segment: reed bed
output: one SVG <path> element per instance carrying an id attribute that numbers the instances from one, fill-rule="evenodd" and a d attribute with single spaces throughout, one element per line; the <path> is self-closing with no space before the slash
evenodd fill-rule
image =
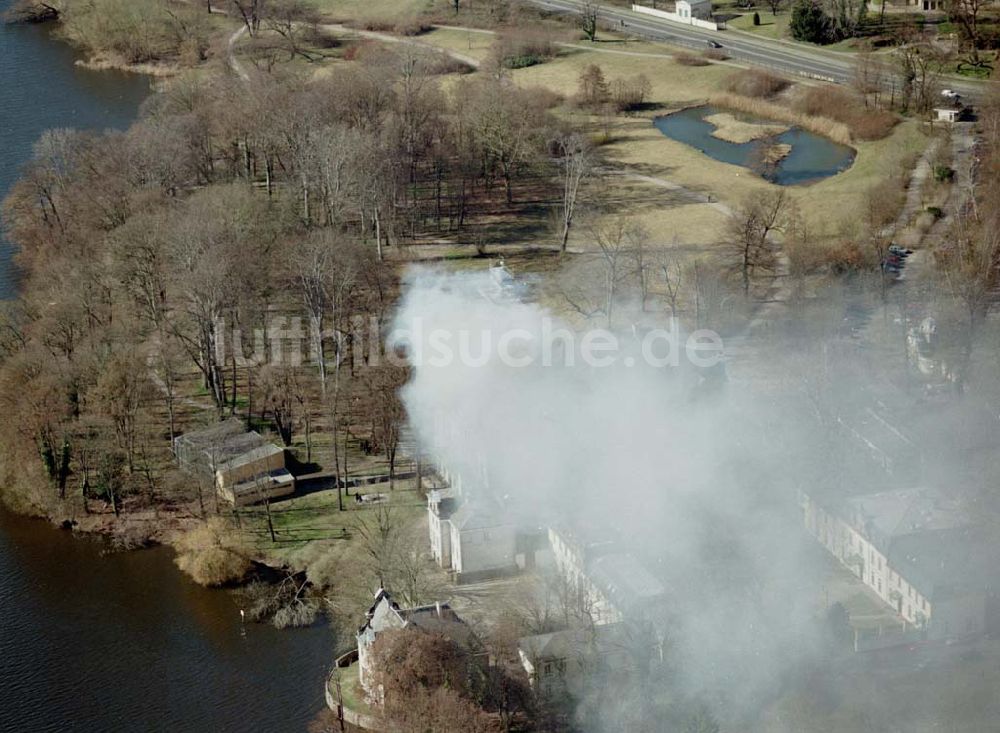
<path id="1" fill-rule="evenodd" d="M 851 145 L 853 140 L 852 132 L 848 125 L 828 118 L 805 114 L 778 103 L 731 93 L 719 93 L 710 96 L 708 101 L 711 105 L 752 115 L 757 117 L 789 123 L 844 145 Z"/>

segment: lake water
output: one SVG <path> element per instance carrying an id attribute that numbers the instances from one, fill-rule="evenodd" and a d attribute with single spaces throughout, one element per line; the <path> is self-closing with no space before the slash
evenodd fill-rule
<path id="1" fill-rule="evenodd" d="M 241 625 L 236 601 L 229 593 L 198 588 L 175 568 L 168 548 L 108 555 L 102 542 L 79 538 L 44 523 L 0 513 L 0 733 L 258 733 L 303 733 L 309 720 L 323 707 L 323 677 L 331 662 L 334 641 L 328 626 L 282 632 L 263 625 Z M 0 25 L 0 197 L 7 191 L 43 129 L 54 127 L 126 127 L 149 92 L 149 79 L 134 75 L 86 71 L 74 66 L 72 50 L 50 39 L 46 28 Z M 0 297 L 12 297 L 17 278 L 11 267 L 11 246 L 5 242 L 0 249 Z M 0 13 L 9 1 L 0 0 Z"/>
<path id="2" fill-rule="evenodd" d="M 42 131 L 49 128 L 68 127 L 105 129 L 126 127 L 135 116 L 139 106 L 150 91 L 149 78 L 137 75 L 113 72 L 94 72 L 74 65 L 75 55 L 71 47 L 51 40 L 48 26 L 12 26 L 0 22 L 0 200 L 18 177 L 20 168 L 31 156 L 32 146 Z M 0 240 L 0 298 L 11 298 L 16 281 L 16 274 L 11 267 L 12 248 L 6 240 Z M 0 0 L 0 15 L 10 6 L 10 0 Z"/>
<path id="3" fill-rule="evenodd" d="M 791 145 L 791 152 L 778 164 L 771 180 L 780 185 L 792 185 L 813 182 L 842 172 L 854 164 L 855 150 L 799 128 L 792 128 L 772 138 L 775 142 Z M 673 114 L 661 116 L 654 119 L 654 126 L 666 136 L 695 148 L 718 161 L 750 168 L 756 152 L 757 141 L 739 144 L 723 140 L 712 135 L 715 128 L 705 117 L 727 111 L 708 106 L 699 106 L 685 109 Z"/>

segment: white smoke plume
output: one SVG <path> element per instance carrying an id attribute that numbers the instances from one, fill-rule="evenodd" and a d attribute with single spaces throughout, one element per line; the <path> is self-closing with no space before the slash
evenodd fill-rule
<path id="1" fill-rule="evenodd" d="M 730 721 L 750 721 L 777 691 L 785 677 L 818 646 L 819 575 L 804 553 L 792 466 L 805 452 L 787 438 L 799 431 L 768 401 L 682 363 L 677 368 L 646 365 L 634 334 L 621 335 L 621 353 L 635 359 L 631 367 L 621 358 L 610 367 L 540 363 L 542 331 L 567 328 L 540 306 L 483 297 L 494 286 L 488 274 L 456 275 L 416 269 L 409 274 L 395 325 L 420 357 L 403 395 L 414 432 L 435 460 L 462 473 L 466 493 L 487 492 L 536 515 L 612 526 L 667 588 L 671 663 L 685 692 L 710 699 Z M 456 348 L 463 333 L 472 356 L 481 356 L 484 336 L 494 352 L 478 366 L 465 359 L 431 359 L 432 339 L 449 334 Z M 519 331 L 517 354 L 537 357 L 529 366 L 508 366 L 494 353 L 501 334 Z"/>

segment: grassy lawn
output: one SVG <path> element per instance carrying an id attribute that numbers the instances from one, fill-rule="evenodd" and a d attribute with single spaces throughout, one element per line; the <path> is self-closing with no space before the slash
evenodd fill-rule
<path id="1" fill-rule="evenodd" d="M 761 22 L 759 26 L 753 26 L 753 10 L 746 12 L 738 17 L 727 21 L 727 26 L 734 29 L 746 31 L 770 38 L 786 38 L 791 13 L 784 11 L 776 16 L 769 10 L 760 7 L 757 11 Z"/>
<path id="2" fill-rule="evenodd" d="M 372 710 L 366 701 L 359 683 L 358 663 L 356 662 L 348 667 L 338 668 L 333 673 L 340 679 L 341 693 L 344 707 L 360 714 L 371 715 Z M 332 692 L 336 697 L 336 692 L 334 688 Z"/>
<path id="3" fill-rule="evenodd" d="M 308 0 L 315 8 L 324 14 L 329 20 L 339 22 L 346 21 L 395 23 L 415 18 L 422 13 L 433 8 L 435 4 L 443 6 L 443 1 L 427 0 Z"/>
<path id="4" fill-rule="evenodd" d="M 841 221 L 854 217 L 862 209 L 867 190 L 888 174 L 893 169 L 915 159 L 929 142 L 918 121 L 908 120 L 900 124 L 889 137 L 878 141 L 856 143 L 857 157 L 854 164 L 849 170 L 808 187 L 795 189 L 796 199 L 803 211 L 808 211 L 819 232 L 831 233 L 831 226 Z"/>
<path id="5" fill-rule="evenodd" d="M 584 41 L 563 49 L 553 61 L 512 72 L 511 77 L 524 86 L 538 85 L 547 87 L 567 96 L 575 94 L 581 72 L 591 64 L 600 65 L 607 80 L 644 74 L 651 82 L 651 99 L 672 106 L 679 107 L 692 100 L 702 99 L 721 89 L 720 82 L 734 70 L 731 65 L 714 63 L 703 67 L 692 67 L 678 64 L 669 50 L 663 46 L 647 43 L 610 41 L 591 44 Z"/>
<path id="6" fill-rule="evenodd" d="M 271 515 L 277 541 L 272 542 L 267 526 L 265 508 L 261 506 L 248 507 L 240 511 L 242 533 L 258 555 L 278 564 L 286 563 L 294 568 L 304 567 L 319 554 L 331 553 L 344 558 L 345 562 L 357 555 L 359 542 L 357 528 L 361 522 L 370 521 L 376 506 L 357 503 L 354 494 L 382 493 L 390 497 L 388 503 L 395 524 L 407 531 L 422 519 L 427 505 L 413 488 L 414 480 L 396 481 L 396 488 L 390 492 L 388 484 L 374 484 L 350 490 L 351 496 L 344 495 L 344 511 L 340 511 L 336 490 L 321 491 L 271 502 Z"/>
<path id="7" fill-rule="evenodd" d="M 436 28 L 419 36 L 420 41 L 448 51 L 456 52 L 482 61 L 488 56 L 496 38 L 495 34 L 487 32 L 469 31 L 447 28 Z"/>

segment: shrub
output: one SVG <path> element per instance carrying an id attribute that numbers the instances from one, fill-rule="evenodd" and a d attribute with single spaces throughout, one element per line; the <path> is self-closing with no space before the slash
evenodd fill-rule
<path id="1" fill-rule="evenodd" d="M 399 35 L 411 37 L 424 34 L 433 30 L 433 26 L 416 20 L 411 19 L 399 22 L 393 26 L 393 30 Z"/>
<path id="2" fill-rule="evenodd" d="M 213 517 L 203 524 L 198 526 L 181 536 L 177 543 L 177 555 L 175 561 L 179 568 L 199 584 L 209 586 L 217 586 L 240 581 L 245 577 L 250 568 L 250 563 L 241 546 L 239 540 L 222 519 Z"/>
<path id="3" fill-rule="evenodd" d="M 522 30 L 516 33 L 510 32 L 502 34 L 495 44 L 493 51 L 496 58 L 502 66 L 511 69 L 524 68 L 545 62 L 553 58 L 557 53 L 557 48 L 551 36 L 543 31 Z"/>
<path id="4" fill-rule="evenodd" d="M 944 212 L 940 207 L 936 206 L 928 206 L 926 209 L 927 213 L 931 214 L 935 219 L 939 219 L 944 216 Z"/>
<path id="5" fill-rule="evenodd" d="M 611 98 L 614 109 L 619 112 L 629 111 L 641 108 L 645 103 L 651 89 L 651 85 L 646 75 L 640 74 L 633 77 L 615 79 L 611 85 Z"/>
<path id="6" fill-rule="evenodd" d="M 343 60 L 348 61 L 355 61 L 357 60 L 366 53 L 366 47 L 372 45 L 372 42 L 368 40 L 361 40 L 363 41 L 353 42 L 346 46 L 342 55 Z"/>
<path id="7" fill-rule="evenodd" d="M 766 98 L 772 97 L 790 86 L 789 80 L 765 71 L 750 69 L 737 72 L 726 79 L 725 86 L 728 91 L 747 97 Z"/>
<path id="8" fill-rule="evenodd" d="M 933 172 L 935 181 L 940 182 L 949 182 L 953 180 L 955 175 L 955 170 L 946 165 L 935 165 Z"/>
<path id="9" fill-rule="evenodd" d="M 713 60 L 722 61 L 730 58 L 728 54 L 724 50 L 712 48 L 708 48 L 703 53 L 703 57 Z"/>
<path id="10" fill-rule="evenodd" d="M 876 140 L 886 137 L 892 130 L 898 122 L 898 117 L 893 113 L 887 110 L 865 110 L 848 123 L 857 138 L 863 140 Z"/>
<path id="11" fill-rule="evenodd" d="M 862 269 L 865 265 L 865 258 L 864 254 L 856 242 L 844 242 L 827 250 L 827 263 L 833 272 L 838 274 Z"/>
<path id="12" fill-rule="evenodd" d="M 301 576 L 290 575 L 278 583 L 251 582 L 239 591 L 241 603 L 245 606 L 247 617 L 254 622 L 261 622 L 269 619 L 276 628 L 281 628 L 308 626 L 315 622 L 319 612 L 318 601 L 309 594 L 310 587 Z"/>
<path id="13" fill-rule="evenodd" d="M 470 65 L 443 52 L 433 51 L 429 51 L 427 57 L 425 66 L 427 73 L 434 75 L 465 74 L 473 72 L 475 69 Z"/>
<path id="14" fill-rule="evenodd" d="M 526 107 L 532 110 L 547 110 L 556 107 L 564 102 L 564 97 L 556 92 L 546 87 L 538 86 L 525 87 L 521 91 L 521 97 Z"/>
<path id="15" fill-rule="evenodd" d="M 674 55 L 674 61 L 680 65 L 684 66 L 699 67 L 711 65 L 709 61 L 702 57 L 693 55 L 688 53 L 681 52 Z"/>
<path id="16" fill-rule="evenodd" d="M 761 25 L 761 21 L 759 13 L 755 11 L 753 15 L 753 25 L 755 26 L 759 26 Z"/>
<path id="17" fill-rule="evenodd" d="M 32 0 L 17 0 L 6 12 L 0 15 L 0 22 L 23 23 L 40 23 L 57 20 L 60 15 L 60 11 L 51 5 L 39 3 Z"/>
<path id="18" fill-rule="evenodd" d="M 823 117 L 845 124 L 851 131 L 853 137 L 864 140 L 874 140 L 883 138 L 889 134 L 898 121 L 897 115 L 887 110 L 876 110 L 866 108 L 862 99 L 856 94 L 844 88 L 830 85 L 804 88 L 794 102 L 795 109 L 810 116 Z"/>
<path id="19" fill-rule="evenodd" d="M 609 98 L 609 88 L 600 65 L 590 64 L 580 73 L 578 97 L 580 105 L 591 108 L 597 108 L 604 104 Z"/>

